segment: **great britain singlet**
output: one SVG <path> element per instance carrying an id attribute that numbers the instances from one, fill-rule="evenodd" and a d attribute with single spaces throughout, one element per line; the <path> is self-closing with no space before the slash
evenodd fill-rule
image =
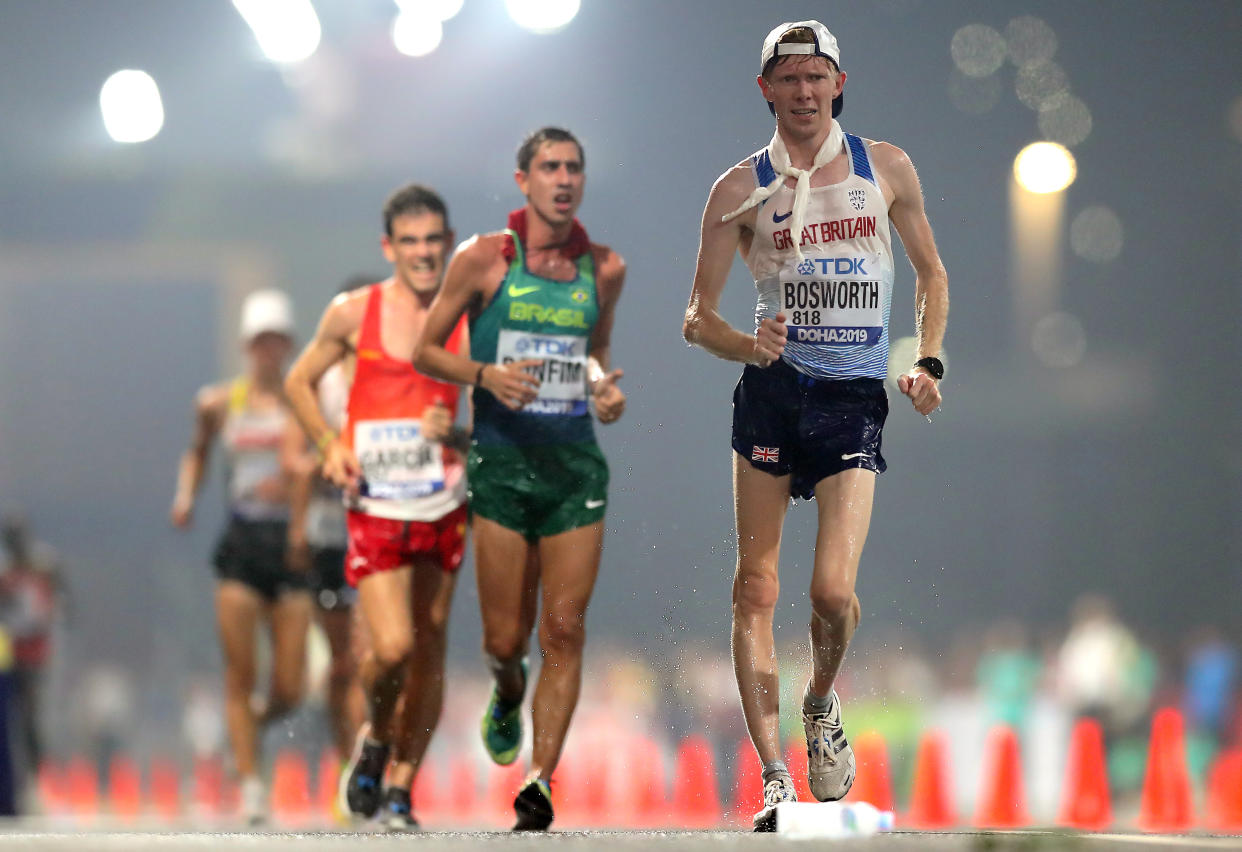
<path id="1" fill-rule="evenodd" d="M 283 405 L 264 411 L 253 411 L 248 404 L 251 381 L 240 376 L 230 384 L 227 416 L 221 432 L 222 442 L 227 454 L 228 481 L 227 490 L 230 511 L 233 516 L 248 521 L 286 521 L 289 513 L 288 502 L 267 500 L 257 491 L 262 482 L 281 477 L 280 448 L 290 415 Z"/>
<path id="2" fill-rule="evenodd" d="M 466 501 L 466 487 L 463 462 L 459 453 L 449 445 L 425 440 L 421 433 L 421 418 L 427 405 L 442 403 L 455 419 L 460 391 L 456 385 L 435 380 L 417 372 L 409 360 L 393 358 L 383 348 L 381 334 L 382 284 L 374 284 L 370 289 L 358 341 L 354 380 L 350 390 L 343 439 L 354 450 L 362 470 L 361 494 L 350 507 L 372 516 L 396 520 L 429 522 L 438 520 Z M 459 352 L 463 343 L 465 320 L 457 324 L 445 346 L 450 351 Z"/>
<path id="3" fill-rule="evenodd" d="M 888 370 L 889 325 L 894 269 L 886 201 L 879 187 L 865 141 L 847 132 L 844 136 L 850 169 L 847 177 L 838 184 L 811 188 L 800 241 L 804 259 L 799 263 L 787 222 L 793 206 L 794 190 L 785 183 L 757 209 L 755 231 L 746 262 L 757 286 L 756 327 L 761 319 L 784 312 L 789 335 L 782 359 L 805 375 L 823 379 L 885 378 Z M 757 186 L 770 184 L 775 176 L 766 148 L 751 156 L 750 161 Z"/>
<path id="4" fill-rule="evenodd" d="M 577 275 L 568 283 L 534 275 L 526 266 L 525 249 L 516 231 L 506 230 L 515 247 L 515 255 L 493 300 L 471 321 L 471 355 L 480 362 L 502 365 L 528 359 L 542 359 L 543 365 L 530 371 L 541 380 L 537 398 L 519 411 L 511 411 L 483 388 L 474 388 L 474 441 L 478 446 L 499 445 L 529 446 L 595 442 L 586 384 L 590 337 L 599 315 L 594 262 L 589 248 L 576 259 Z"/>

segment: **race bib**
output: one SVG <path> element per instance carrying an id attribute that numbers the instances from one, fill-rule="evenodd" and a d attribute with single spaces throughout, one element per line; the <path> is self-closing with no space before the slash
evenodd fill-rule
<path id="1" fill-rule="evenodd" d="M 850 256 L 832 258 L 808 257 L 794 267 L 787 268 L 780 273 L 780 309 L 787 316 L 788 340 L 810 345 L 837 346 L 875 346 L 880 340 L 883 332 L 885 295 L 877 257 L 872 256 Z"/>
<path id="2" fill-rule="evenodd" d="M 538 334 L 504 328 L 499 335 L 497 351 L 497 365 L 505 365 L 528 359 L 541 359 L 543 364 L 526 369 L 528 373 L 538 378 L 541 382 L 536 399 L 521 410 L 528 413 L 551 415 L 582 415 L 587 412 L 586 389 L 587 339 L 579 336 Z"/>
<path id="3" fill-rule="evenodd" d="M 442 490 L 446 484 L 441 444 L 427 441 L 422 437 L 420 421 L 416 419 L 362 420 L 354 426 L 354 448 L 361 467 L 363 481 L 360 491 L 361 496 L 378 499 L 405 500 L 420 498 Z"/>

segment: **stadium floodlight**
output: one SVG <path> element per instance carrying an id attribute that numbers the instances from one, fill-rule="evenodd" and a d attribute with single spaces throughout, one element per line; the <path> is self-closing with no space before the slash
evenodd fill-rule
<path id="1" fill-rule="evenodd" d="M 394 44 L 399 52 L 408 56 L 417 57 L 425 56 L 435 50 L 441 42 L 443 34 L 442 22 L 426 10 L 416 10 L 412 8 L 403 8 L 394 20 L 392 31 Z"/>
<path id="2" fill-rule="evenodd" d="M 1057 143 L 1044 141 L 1030 144 L 1021 150 L 1015 159 L 1014 166 L 1014 174 L 1017 181 L 1023 188 L 1032 193 L 1043 194 L 1060 192 L 1072 184 L 1076 177 L 1076 162 L 1071 152 L 1065 147 Z"/>
<path id="3" fill-rule="evenodd" d="M 509 16 L 520 26 L 535 33 L 551 33 L 564 27 L 575 17 L 580 7 L 580 0 L 504 0 Z"/>
<path id="4" fill-rule="evenodd" d="M 164 123 L 164 112 L 158 88 L 153 78 L 144 71 L 131 69 L 116 71 L 103 84 L 100 94 L 100 107 L 105 128 L 113 140 L 122 143 L 138 143 L 147 141 L 159 133 Z"/>
<path id="5" fill-rule="evenodd" d="M 268 59 L 277 63 L 286 64 L 299 62 L 308 58 L 316 51 L 321 39 L 321 25 L 310 0 L 233 0 L 233 4 L 252 30 L 259 45 Z"/>
<path id="6" fill-rule="evenodd" d="M 440 22 L 448 21 L 461 11 L 465 0 L 395 0 L 396 5 L 403 12 L 422 13 L 433 17 Z"/>

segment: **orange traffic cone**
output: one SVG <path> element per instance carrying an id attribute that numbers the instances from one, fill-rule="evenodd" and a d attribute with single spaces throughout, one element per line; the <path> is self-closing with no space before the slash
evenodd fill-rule
<path id="1" fill-rule="evenodd" d="M 425 822 L 425 816 L 430 815 L 434 821 L 441 808 L 441 791 L 439 775 L 436 764 L 428 757 L 424 756 L 416 774 L 411 792 L 411 800 L 412 810 L 419 822 Z"/>
<path id="2" fill-rule="evenodd" d="M 1233 833 L 1242 832 L 1242 748 L 1220 753 L 1209 772 L 1208 826 L 1214 830 Z"/>
<path id="3" fill-rule="evenodd" d="M 93 817 L 98 814 L 99 803 L 98 778 L 95 766 L 84 758 L 76 757 L 69 761 L 66 768 L 66 787 L 70 812 L 78 816 L 85 817 Z"/>
<path id="4" fill-rule="evenodd" d="M 692 828 L 709 828 L 718 826 L 722 815 L 711 745 L 702 735 L 690 735 L 681 743 L 677 755 L 677 782 L 672 803 L 673 815 L 679 827 Z"/>
<path id="5" fill-rule="evenodd" d="M 509 827 L 514 819 L 513 803 L 524 777 L 524 769 L 519 761 L 505 767 L 493 765 L 488 771 L 488 788 L 486 813 L 481 815 L 488 825 Z M 553 789 L 554 808 L 559 800 L 558 791 Z"/>
<path id="6" fill-rule="evenodd" d="M 787 743 L 785 753 L 785 762 L 792 778 L 797 797 L 800 802 L 812 802 L 816 801 L 809 788 L 808 767 L 808 758 L 805 740 L 794 738 Z"/>
<path id="7" fill-rule="evenodd" d="M 59 815 L 65 812 L 68 807 L 65 774 L 62 768 L 53 761 L 44 759 L 39 765 L 37 776 L 37 788 L 42 811 L 46 815 Z"/>
<path id="8" fill-rule="evenodd" d="M 894 810 L 892 787 L 888 765 L 886 745 L 882 735 L 874 730 L 862 733 L 853 744 L 857 767 L 857 774 L 853 786 L 845 798 L 848 801 L 869 803 L 881 811 L 890 811 Z"/>
<path id="9" fill-rule="evenodd" d="M 476 783 L 476 777 L 472 762 L 466 757 L 457 757 L 451 763 L 449 775 L 449 789 L 451 794 L 445 814 L 446 820 L 457 827 L 469 827 L 476 818 L 478 797 Z"/>
<path id="10" fill-rule="evenodd" d="M 346 815 L 337 813 L 338 788 L 341 765 L 339 755 L 334 747 L 326 747 L 321 754 L 317 770 L 314 803 L 314 809 L 323 818 L 333 822 L 347 820 Z"/>
<path id="11" fill-rule="evenodd" d="M 281 750 L 276 756 L 272 767 L 271 809 L 273 818 L 278 822 L 287 825 L 296 825 L 305 822 L 310 812 L 309 779 L 309 770 L 305 756 L 299 750 L 288 748 Z"/>
<path id="12" fill-rule="evenodd" d="M 918 829 L 940 829 L 952 827 L 958 823 L 952 802 L 950 777 L 944 740 L 941 733 L 933 730 L 924 733 L 919 744 L 914 769 L 914 777 L 909 812 L 904 820 L 907 826 Z"/>
<path id="13" fill-rule="evenodd" d="M 152 809 L 158 818 L 165 822 L 172 822 L 181 818 L 180 785 L 179 773 L 175 765 L 166 759 L 157 758 L 152 760 L 149 769 L 149 794 Z"/>
<path id="14" fill-rule="evenodd" d="M 663 756 L 659 744 L 651 737 L 643 737 L 639 741 L 637 754 L 638 765 L 633 777 L 634 790 L 634 828 L 656 828 L 664 825 L 668 822 L 665 770 Z"/>
<path id="15" fill-rule="evenodd" d="M 1183 719 L 1179 710 L 1166 708 L 1157 712 L 1153 720 L 1147 765 L 1141 799 L 1139 826 L 1143 831 L 1158 833 L 1174 833 L 1188 831 L 1193 823 L 1193 808 L 1191 788 L 1185 753 Z"/>
<path id="16" fill-rule="evenodd" d="M 734 763 L 734 784 L 730 815 L 733 827 L 750 828 L 752 823 L 753 815 L 763 807 L 762 783 L 762 767 L 757 754 L 749 738 L 743 738 L 737 745 Z"/>
<path id="17" fill-rule="evenodd" d="M 977 826 L 995 828 L 1014 828 L 1029 825 L 1030 819 L 1026 811 L 1019 745 L 1014 731 L 1006 725 L 999 725 L 990 730 L 985 748 L 985 766 L 983 780 L 975 821 Z"/>
<path id="18" fill-rule="evenodd" d="M 568 828 L 580 828 L 589 824 L 589 814 L 591 807 L 590 786 L 594 783 L 602 783 L 602 779 L 591 777 L 592 773 L 586 764 L 587 755 L 580 749 L 565 750 L 554 772 L 552 785 L 556 792 L 555 812 L 558 825 Z"/>
<path id="19" fill-rule="evenodd" d="M 124 756 L 116 756 L 109 765 L 108 792 L 109 808 L 113 815 L 127 822 L 135 821 L 140 815 L 142 810 L 142 789 L 140 772 L 133 760 Z"/>
<path id="20" fill-rule="evenodd" d="M 1096 719 L 1084 718 L 1076 723 L 1072 732 L 1064 785 L 1064 795 L 1057 824 L 1088 831 L 1100 831 L 1112 824 L 1112 815 L 1104 745 L 1100 723 Z"/>
<path id="21" fill-rule="evenodd" d="M 224 773 L 220 760 L 216 757 L 200 757 L 195 762 L 193 780 L 193 797 L 194 809 L 199 817 L 214 817 L 221 814 L 225 805 L 224 798 Z"/>

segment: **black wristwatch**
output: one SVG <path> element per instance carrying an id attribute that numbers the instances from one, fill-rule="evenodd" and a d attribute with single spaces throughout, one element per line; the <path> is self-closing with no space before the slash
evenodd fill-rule
<path id="1" fill-rule="evenodd" d="M 943 362 L 938 358 L 931 356 L 918 359 L 914 366 L 924 368 L 932 377 L 938 381 L 943 379 L 945 371 Z"/>

